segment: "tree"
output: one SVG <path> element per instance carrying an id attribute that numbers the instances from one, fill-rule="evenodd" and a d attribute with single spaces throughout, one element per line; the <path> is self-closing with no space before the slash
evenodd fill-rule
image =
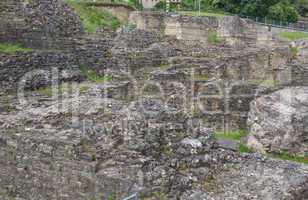
<path id="1" fill-rule="evenodd" d="M 288 1 L 286 0 L 282 1 L 280 1 L 280 2 L 274 5 L 269 8 L 268 17 L 275 20 L 278 20 L 292 22 L 297 22 L 298 18 L 299 18 L 299 14 L 295 7 Z"/>
<path id="2" fill-rule="evenodd" d="M 242 9 L 240 14 L 246 16 L 251 16 L 256 17 L 257 15 L 257 13 L 256 2 L 251 2 L 246 4 L 242 7 L 244 8 Z"/>

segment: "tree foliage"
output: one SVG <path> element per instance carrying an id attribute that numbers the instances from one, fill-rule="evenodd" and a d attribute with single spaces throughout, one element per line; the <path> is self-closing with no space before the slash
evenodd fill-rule
<path id="1" fill-rule="evenodd" d="M 266 17 L 271 18 L 276 20 L 280 20 L 293 22 L 297 21 L 299 16 L 299 12 L 302 14 L 307 13 L 308 9 L 308 0 L 201 0 L 201 10 L 205 11 L 210 10 L 216 10 L 223 11 L 228 13 L 237 14 L 245 16 L 256 17 Z M 182 8 L 189 10 L 198 10 L 198 0 L 182 0 Z"/>
<path id="2" fill-rule="evenodd" d="M 286 1 L 282 1 L 274 5 L 269 8 L 269 12 L 268 14 L 269 18 L 277 20 L 287 21 L 291 22 L 295 22 L 298 20 L 299 16 L 298 12 L 296 9 L 290 2 Z"/>

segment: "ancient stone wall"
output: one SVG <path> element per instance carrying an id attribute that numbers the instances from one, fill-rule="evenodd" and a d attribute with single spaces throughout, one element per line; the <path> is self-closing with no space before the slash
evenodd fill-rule
<path id="1" fill-rule="evenodd" d="M 60 0 L 33 0 L 29 1 L 25 0 L 19 0 L 15 1 L 7 0 L 2 0 L 0 4 L 1 9 L 0 14 L 1 19 L 0 24 L 1 29 L 0 32 L 0 42 L 19 42 L 29 47 L 40 48 L 50 48 L 57 49 L 68 43 L 70 37 L 74 37 L 83 33 L 83 28 L 79 19 L 68 5 L 67 5 Z"/>
<path id="2" fill-rule="evenodd" d="M 50 85 L 50 76 L 53 69 L 57 69 L 61 76 L 61 71 L 72 71 L 68 73 L 73 76 L 77 75 L 73 72 L 78 72 L 80 67 L 85 67 L 90 69 L 94 69 L 100 74 L 104 74 L 105 69 L 114 67 L 117 63 L 116 60 L 112 59 L 110 54 L 111 40 L 107 39 L 93 38 L 81 37 L 83 38 L 76 38 L 70 42 L 65 51 L 50 51 L 34 50 L 30 52 L 13 54 L 8 54 L 0 53 L 0 84 L 1 92 L 15 90 L 20 82 L 22 77 L 29 73 L 38 73 L 39 69 L 44 71 L 39 75 L 44 77 L 38 79 L 38 78 L 29 74 L 31 82 L 33 83 L 26 87 L 37 88 Z M 78 74 L 77 77 L 62 78 L 73 81 L 79 81 Z M 37 79 L 37 84 L 33 79 Z"/>
<path id="3" fill-rule="evenodd" d="M 255 44 L 257 41 L 257 30 L 254 23 L 241 19 L 237 17 L 229 16 L 220 18 L 218 17 L 198 17 L 175 15 L 168 14 L 156 12 L 133 12 L 130 16 L 130 23 L 135 24 L 138 28 L 147 30 L 151 31 L 155 31 L 167 35 L 174 36 L 178 39 L 192 41 L 199 41 L 207 43 L 208 39 L 208 35 L 214 32 L 217 32 L 219 37 L 223 38 L 230 44 L 234 46 L 242 46 L 251 43 Z"/>

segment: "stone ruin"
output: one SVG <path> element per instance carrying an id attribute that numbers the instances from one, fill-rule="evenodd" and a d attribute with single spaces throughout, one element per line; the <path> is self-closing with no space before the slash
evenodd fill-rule
<path id="1" fill-rule="evenodd" d="M 18 1 L 1 1 L 1 28 L 0 41 L 18 41 L 33 48 L 32 52 L 9 54 L 0 53 L 0 154 L 0 199 L 6 200 L 73 199 L 112 199 L 121 200 L 132 195 L 139 199 L 223 200 L 227 199 L 276 200 L 304 200 L 308 198 L 308 165 L 275 159 L 261 153 L 268 152 L 286 152 L 307 157 L 307 65 L 301 57 L 289 58 L 288 44 L 278 43 L 274 46 L 261 46 L 254 42 L 241 42 L 240 48 L 229 43 L 232 36 L 219 44 L 214 44 L 167 35 L 153 31 L 137 29 L 123 29 L 113 32 L 103 29 L 92 35 L 85 34 L 78 16 L 62 1 Z M 241 141 L 260 153 L 240 153 L 234 143 L 215 138 L 215 131 L 226 131 L 249 130 L 249 135 Z M 83 71 L 84 66 L 97 77 L 106 76 L 113 78 L 107 82 L 96 80 Z M 218 29 L 206 17 L 200 19 L 211 31 Z M 188 25 L 190 19 L 183 17 Z"/>

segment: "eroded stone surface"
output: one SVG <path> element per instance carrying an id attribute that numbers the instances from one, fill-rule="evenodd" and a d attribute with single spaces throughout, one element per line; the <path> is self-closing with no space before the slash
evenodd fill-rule
<path id="1" fill-rule="evenodd" d="M 250 135 L 248 139 L 248 145 L 249 145 L 263 152 L 267 151 L 274 152 L 281 152 L 285 151 L 292 153 L 303 155 L 306 155 L 308 150 L 307 147 L 307 118 L 308 109 L 307 104 L 308 92 L 308 88 L 303 86 L 304 87 L 289 87 L 278 91 L 272 94 L 265 96 L 259 98 L 251 104 L 251 109 L 248 122 L 250 129 Z"/>

